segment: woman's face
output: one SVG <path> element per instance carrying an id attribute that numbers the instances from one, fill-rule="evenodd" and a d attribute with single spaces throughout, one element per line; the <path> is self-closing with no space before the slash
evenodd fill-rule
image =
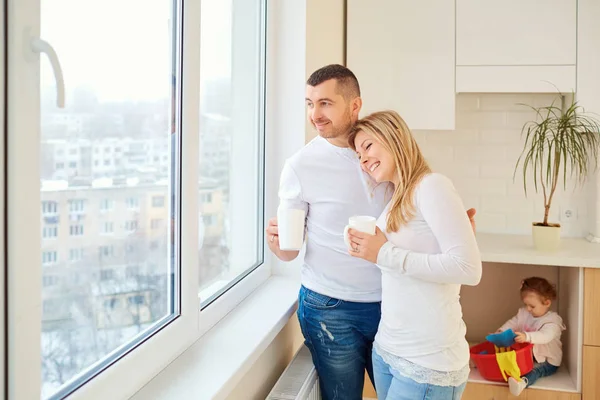
<path id="1" fill-rule="evenodd" d="M 384 146 L 378 141 L 362 131 L 356 135 L 354 144 L 360 161 L 361 168 L 371 176 L 377 183 L 389 181 L 394 182 L 395 168 L 392 154 L 386 150 Z"/>

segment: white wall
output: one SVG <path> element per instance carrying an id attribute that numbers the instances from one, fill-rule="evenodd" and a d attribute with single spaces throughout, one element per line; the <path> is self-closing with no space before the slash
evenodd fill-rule
<path id="1" fill-rule="evenodd" d="M 600 79 L 598 79 L 598 72 L 600 68 L 600 47 L 597 42 L 600 37 L 600 26 L 597 22 L 600 15 L 600 2 L 593 0 L 578 0 L 578 19 L 577 23 L 578 31 L 577 56 L 577 99 L 587 112 L 594 112 L 596 116 L 600 114 Z M 588 205 L 591 235 L 600 241 L 600 174 L 595 174 L 595 185 L 588 185 L 589 197 L 590 201 Z"/>
<path id="2" fill-rule="evenodd" d="M 478 232 L 521 234 L 531 234 L 531 222 L 542 220 L 544 210 L 541 192 L 536 195 L 533 186 L 528 184 L 528 197 L 524 195 L 521 168 L 513 181 L 514 168 L 525 141 L 521 138 L 521 126 L 527 121 L 535 118 L 534 112 L 516 103 L 526 103 L 534 106 L 549 105 L 557 96 L 543 94 L 459 94 L 457 100 L 456 131 L 414 131 L 415 135 L 424 153 L 434 170 L 445 174 L 451 178 L 462 198 L 466 208 L 475 207 L 478 211 L 476 218 Z M 559 221 L 559 211 L 566 207 L 573 209 L 577 214 L 569 221 L 561 221 L 563 236 L 585 237 L 590 229 L 587 216 L 590 197 L 587 188 L 573 191 L 572 187 L 564 191 L 558 187 L 550 213 L 551 221 Z"/>
<path id="3" fill-rule="evenodd" d="M 345 29 L 344 0 L 306 0 L 306 80 L 316 70 L 328 64 L 340 64 L 345 65 Z M 307 119 L 305 119 L 306 133 L 306 142 L 308 142 L 316 136 L 316 131 Z"/>

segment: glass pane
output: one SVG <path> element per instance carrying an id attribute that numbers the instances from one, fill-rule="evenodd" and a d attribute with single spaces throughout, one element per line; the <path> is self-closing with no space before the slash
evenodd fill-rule
<path id="1" fill-rule="evenodd" d="M 41 0 L 42 37 L 52 43 L 61 61 L 66 85 L 66 108 L 57 109 L 55 82 L 50 65 L 42 57 L 41 74 L 41 219 L 43 287 L 42 346 L 42 398 L 62 398 L 179 314 L 178 272 L 173 261 L 172 224 L 179 191 L 174 179 L 179 135 L 174 128 L 175 72 L 177 25 L 174 21 L 176 5 L 172 0 Z"/>
<path id="2" fill-rule="evenodd" d="M 201 0 L 201 92 L 199 209 L 200 241 L 200 296 L 204 306 L 251 270 L 262 263 L 263 155 L 264 41 L 264 0 Z"/>

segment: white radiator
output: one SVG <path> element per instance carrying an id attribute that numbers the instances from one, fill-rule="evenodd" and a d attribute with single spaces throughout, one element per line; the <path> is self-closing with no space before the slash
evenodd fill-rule
<path id="1" fill-rule="evenodd" d="M 286 368 L 265 400 L 321 400 L 318 378 L 316 371 L 313 364 L 310 352 L 304 344 L 296 354 L 291 362 Z"/>

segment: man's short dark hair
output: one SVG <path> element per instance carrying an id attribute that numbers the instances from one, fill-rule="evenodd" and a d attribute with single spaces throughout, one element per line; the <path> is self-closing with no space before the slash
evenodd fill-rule
<path id="1" fill-rule="evenodd" d="M 332 79 L 336 79 L 336 89 L 345 99 L 352 99 L 360 96 L 360 89 L 358 81 L 356 77 L 352 71 L 344 66 L 337 64 L 330 64 L 317 70 L 311 74 L 306 83 L 311 86 L 316 86 L 324 82 Z"/>

